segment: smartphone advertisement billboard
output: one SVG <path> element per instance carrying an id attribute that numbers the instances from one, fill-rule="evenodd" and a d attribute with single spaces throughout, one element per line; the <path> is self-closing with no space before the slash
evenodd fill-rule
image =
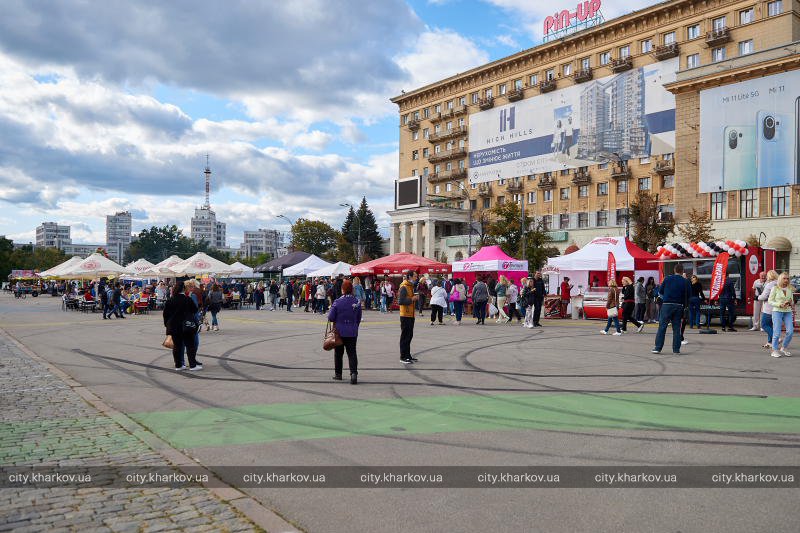
<path id="1" fill-rule="evenodd" d="M 579 84 L 469 115 L 469 181 L 475 183 L 585 166 L 614 160 L 618 157 L 624 160 L 674 152 L 675 138 L 675 100 L 673 95 L 664 89 L 664 84 L 674 81 L 678 65 L 678 57 L 668 60 Z"/>
<path id="2" fill-rule="evenodd" d="M 800 109 L 800 71 L 793 71 L 700 91 L 700 177 L 699 192 L 711 192 L 798 184 L 798 129 Z"/>

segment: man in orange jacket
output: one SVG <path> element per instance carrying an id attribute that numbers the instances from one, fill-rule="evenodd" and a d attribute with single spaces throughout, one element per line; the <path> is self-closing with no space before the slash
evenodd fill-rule
<path id="1" fill-rule="evenodd" d="M 400 338 L 400 361 L 404 364 L 409 364 L 419 360 L 411 356 L 411 351 L 410 347 L 413 336 L 413 332 L 415 319 L 415 304 L 418 298 L 414 293 L 414 284 L 417 275 L 416 272 L 408 270 L 405 275 L 404 280 L 398 289 L 398 302 L 400 310 L 401 335 Z"/>

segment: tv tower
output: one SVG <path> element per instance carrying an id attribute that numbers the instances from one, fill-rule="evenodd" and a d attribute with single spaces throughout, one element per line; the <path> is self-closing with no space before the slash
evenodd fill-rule
<path id="1" fill-rule="evenodd" d="M 209 156 L 210 155 L 206 154 L 206 166 L 204 170 L 205 180 L 205 200 L 204 209 L 210 209 L 210 188 L 211 170 L 209 164 Z"/>

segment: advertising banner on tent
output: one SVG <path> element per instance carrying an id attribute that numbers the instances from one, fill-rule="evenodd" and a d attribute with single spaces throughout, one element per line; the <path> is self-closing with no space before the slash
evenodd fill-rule
<path id="1" fill-rule="evenodd" d="M 712 270 L 712 275 L 709 294 L 709 300 L 713 301 L 718 299 L 725 281 L 729 259 L 729 253 L 723 252 L 717 257 Z"/>
<path id="2" fill-rule="evenodd" d="M 629 159 L 675 152 L 675 97 L 662 86 L 675 80 L 679 64 L 677 57 L 668 60 L 579 84 L 573 84 L 557 90 L 469 115 L 469 182 L 476 183 L 586 166 L 618 158 Z"/>
<path id="3" fill-rule="evenodd" d="M 607 281 L 616 280 L 616 260 L 613 252 L 608 252 Z"/>

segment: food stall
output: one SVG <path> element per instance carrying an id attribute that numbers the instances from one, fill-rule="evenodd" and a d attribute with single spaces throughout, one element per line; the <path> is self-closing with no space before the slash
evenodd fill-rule
<path id="1" fill-rule="evenodd" d="M 462 278 L 471 287 L 474 283 L 479 274 L 491 276 L 498 280 L 501 275 L 519 285 L 519 280 L 528 276 L 528 261 L 518 260 L 507 255 L 499 246 L 483 246 L 479 251 L 463 261 L 457 261 L 452 264 L 452 270 L 455 277 Z"/>

